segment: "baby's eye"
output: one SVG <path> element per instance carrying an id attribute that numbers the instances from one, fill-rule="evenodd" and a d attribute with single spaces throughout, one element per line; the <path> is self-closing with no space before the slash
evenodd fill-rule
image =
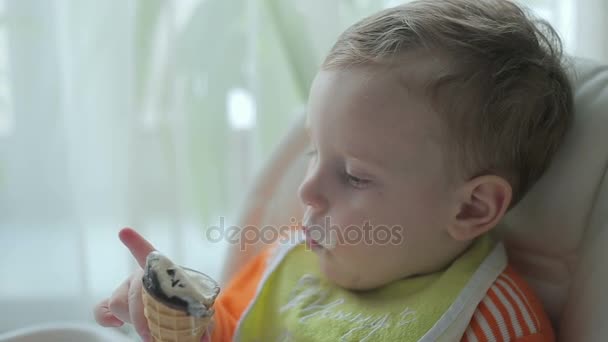
<path id="1" fill-rule="evenodd" d="M 365 188 L 371 181 L 369 180 L 360 178 L 352 175 L 345 171 L 345 175 L 348 182 L 354 187 L 360 189 Z"/>

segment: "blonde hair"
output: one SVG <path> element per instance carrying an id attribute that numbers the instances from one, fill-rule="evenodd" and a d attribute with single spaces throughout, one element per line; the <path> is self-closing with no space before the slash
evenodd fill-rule
<path id="1" fill-rule="evenodd" d="M 458 162 L 464 177 L 473 177 L 485 174 L 495 174 L 507 180 L 513 188 L 513 206 L 544 173 L 572 122 L 572 90 L 565 70 L 561 42 L 557 34 L 549 24 L 532 16 L 513 2 L 497 0 L 438 0 L 433 1 L 416 1 L 382 11 L 358 22 L 342 33 L 323 63 L 322 69 L 344 68 L 356 65 L 397 65 L 407 62 L 406 53 L 421 49 L 441 58 L 446 66 L 429 81 L 427 92 L 435 109 L 441 116 L 449 149 L 449 156 Z"/>

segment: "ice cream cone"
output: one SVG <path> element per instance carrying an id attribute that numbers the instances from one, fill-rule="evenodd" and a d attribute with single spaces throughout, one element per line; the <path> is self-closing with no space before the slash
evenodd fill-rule
<path id="1" fill-rule="evenodd" d="M 154 342 L 199 342 L 206 330 L 214 313 L 212 307 L 220 291 L 219 286 L 215 280 L 203 273 L 187 268 L 179 266 L 157 251 L 153 251 L 146 258 L 146 263 L 142 280 L 143 289 L 142 294 L 145 315 Z"/>
<path id="2" fill-rule="evenodd" d="M 154 342 L 200 342 L 203 335 L 207 329 L 213 315 L 213 310 L 210 311 L 211 314 L 205 317 L 195 317 L 182 310 L 177 310 L 168 306 L 152 297 L 145 289 L 142 291 L 144 307 L 144 314 L 148 322 L 148 325 Z"/>

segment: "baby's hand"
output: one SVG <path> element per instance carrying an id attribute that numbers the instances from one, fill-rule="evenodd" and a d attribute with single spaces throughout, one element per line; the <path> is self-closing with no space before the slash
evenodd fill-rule
<path id="1" fill-rule="evenodd" d="M 140 266 L 137 270 L 122 283 L 113 293 L 110 298 L 105 299 L 98 304 L 94 309 L 95 320 L 101 325 L 108 327 L 116 327 L 121 326 L 125 323 L 132 323 L 137 333 L 141 336 L 144 341 L 150 340 L 150 335 L 143 309 L 142 288 L 143 267 L 145 266 L 146 256 L 151 252 L 155 250 L 153 246 L 135 231 L 129 228 L 125 228 L 119 232 L 120 239 L 130 251 Z"/>
<path id="2" fill-rule="evenodd" d="M 121 326 L 125 323 L 132 323 L 136 331 L 144 341 L 151 341 L 151 337 L 144 313 L 144 309 L 142 297 L 142 279 L 147 255 L 156 249 L 151 244 L 135 231 L 129 228 L 125 228 L 119 232 L 120 239 L 129 250 L 138 263 L 140 267 L 115 290 L 110 298 L 105 299 L 95 306 L 94 311 L 94 315 L 97 322 L 101 325 L 107 327 L 117 327 Z M 201 341 L 210 341 L 209 337 L 206 333 Z"/>

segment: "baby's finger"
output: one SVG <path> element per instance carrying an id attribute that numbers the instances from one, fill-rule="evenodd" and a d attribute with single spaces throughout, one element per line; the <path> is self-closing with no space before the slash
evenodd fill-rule
<path id="1" fill-rule="evenodd" d="M 111 313 L 117 318 L 122 321 L 127 323 L 131 323 L 129 311 L 128 295 L 129 291 L 130 282 L 130 278 L 128 278 L 116 289 L 110 298 L 108 303 L 108 307 Z"/>
<path id="2" fill-rule="evenodd" d="M 149 253 L 156 249 L 144 238 L 138 233 L 134 230 L 130 228 L 123 228 L 119 233 L 119 238 L 123 243 L 130 251 L 133 256 L 141 267 L 144 268 L 146 263 L 146 258 Z"/>
<path id="3" fill-rule="evenodd" d="M 130 318 L 133 325 L 137 333 L 141 336 L 144 341 L 150 340 L 150 334 L 148 326 L 147 321 L 144 314 L 144 306 L 142 296 L 142 287 L 141 274 L 136 273 L 132 279 L 131 284 L 129 288 L 128 298 L 130 313 Z"/>
<path id="4" fill-rule="evenodd" d="M 123 325 L 124 323 L 112 314 L 109 308 L 109 299 L 105 299 L 95 306 L 94 311 L 94 315 L 96 322 L 102 326 L 107 327 L 118 327 Z"/>

